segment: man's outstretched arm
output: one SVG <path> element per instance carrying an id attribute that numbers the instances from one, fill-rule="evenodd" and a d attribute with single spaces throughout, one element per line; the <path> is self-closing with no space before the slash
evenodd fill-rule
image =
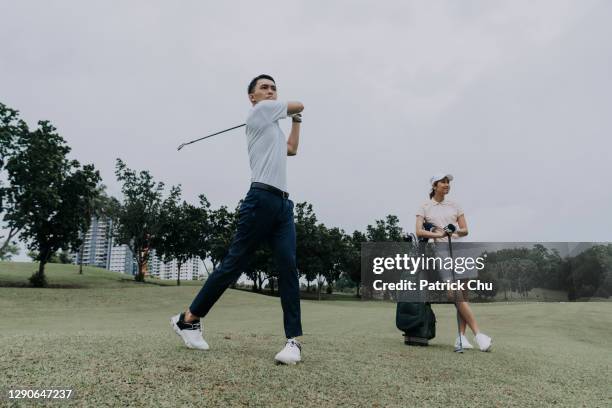
<path id="1" fill-rule="evenodd" d="M 291 101 L 287 102 L 287 114 L 288 116 L 303 112 L 304 106 L 301 102 L 294 101 Z"/>
<path id="2" fill-rule="evenodd" d="M 288 140 L 287 141 L 287 156 L 293 156 L 297 154 L 300 133 L 301 115 L 297 115 L 302 112 L 304 108 L 303 104 L 299 102 L 288 102 L 287 106 L 287 111 L 288 115 L 294 115 L 292 118 L 292 125 Z"/>

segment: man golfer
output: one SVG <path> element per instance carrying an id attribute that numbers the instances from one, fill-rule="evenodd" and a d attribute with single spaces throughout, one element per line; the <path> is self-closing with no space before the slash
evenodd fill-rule
<path id="1" fill-rule="evenodd" d="M 249 159 L 252 172 L 250 188 L 239 210 L 238 226 L 227 253 L 219 266 L 208 278 L 190 306 L 185 311 L 171 318 L 172 327 L 183 340 L 186 346 L 193 349 L 208 350 L 209 346 L 203 337 L 200 321 L 206 315 L 230 284 L 236 281 L 245 269 L 251 255 L 262 241 L 268 240 L 271 244 L 279 274 L 279 289 L 284 319 L 284 328 L 287 341 L 285 346 L 275 357 L 276 362 L 293 365 L 301 360 L 301 346 L 296 337 L 302 336 L 298 275 L 296 265 L 296 237 L 293 213 L 293 202 L 288 199 L 286 176 L 286 157 L 296 155 L 299 142 L 302 103 L 277 101 L 277 91 L 275 81 L 271 76 L 263 74 L 253 79 L 248 86 L 248 96 L 253 105 L 246 120 L 246 131 Z M 293 121 L 290 134 L 287 140 L 277 121 L 291 115 Z"/>

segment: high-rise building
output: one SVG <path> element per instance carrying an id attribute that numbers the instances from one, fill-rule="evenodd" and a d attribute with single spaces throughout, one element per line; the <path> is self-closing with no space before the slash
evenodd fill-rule
<path id="1" fill-rule="evenodd" d="M 90 226 L 84 237 L 82 251 L 72 253 L 73 264 L 79 264 L 82 256 L 82 265 L 104 268 L 109 268 L 110 255 L 112 243 L 111 232 L 112 224 L 112 220 L 108 218 L 92 216 Z"/>
<path id="2" fill-rule="evenodd" d="M 136 264 L 134 258 L 133 254 L 127 245 L 120 245 L 118 246 L 112 246 L 110 253 L 110 260 L 108 269 L 112 271 L 133 275 Z"/>
<path id="3" fill-rule="evenodd" d="M 134 255 L 127 245 L 115 245 L 111 234 L 112 226 L 112 221 L 105 217 L 92 217 L 90 226 L 84 237 L 84 242 L 82 252 L 83 265 L 94 266 L 134 276 L 137 266 Z M 146 275 L 163 279 L 177 279 L 177 265 L 176 261 L 165 263 L 157 256 L 155 249 L 151 249 L 146 267 Z M 182 264 L 180 274 L 181 280 L 195 280 L 204 278 L 204 267 L 200 258 L 195 257 Z M 81 254 L 77 252 L 72 254 L 73 263 L 78 264 Z"/>
<path id="4" fill-rule="evenodd" d="M 156 251 L 157 250 L 153 249 L 149 252 L 148 262 L 148 266 L 147 270 L 149 275 L 155 277 L 160 277 L 160 271 L 162 263 L 158 256 L 157 257 Z"/>
<path id="5" fill-rule="evenodd" d="M 197 257 L 195 257 L 188 260 L 181 265 L 180 274 L 180 280 L 195 280 L 202 279 L 204 275 L 203 270 L 203 265 L 201 259 Z M 178 273 L 178 265 L 174 259 L 172 262 L 160 263 L 159 274 L 160 279 L 169 279 L 176 280 Z"/>

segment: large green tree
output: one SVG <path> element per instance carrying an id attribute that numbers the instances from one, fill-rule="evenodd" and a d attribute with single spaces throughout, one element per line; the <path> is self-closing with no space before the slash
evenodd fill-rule
<path id="1" fill-rule="evenodd" d="M 238 216 L 238 209 L 231 213 L 226 206 L 221 206 L 221 207 L 210 212 L 209 222 L 210 234 L 210 249 L 209 254 L 213 265 L 213 269 L 215 269 L 225 256 L 230 245 L 236 229 Z"/>
<path id="2" fill-rule="evenodd" d="M 197 257 L 205 259 L 210 246 L 209 207 L 208 202 L 204 196 L 200 196 L 200 208 L 184 201 L 180 204 L 180 190 L 171 192 L 170 196 L 163 202 L 161 213 L 161 229 L 153 244 L 157 254 L 166 262 L 171 261 L 176 261 L 178 270 L 177 277 L 177 285 L 180 285 L 180 269 L 190 259 Z"/>
<path id="3" fill-rule="evenodd" d="M 594 297 L 609 298 L 612 294 L 612 244 L 605 245 L 597 245 L 590 248 L 573 257 L 566 260 L 568 266 L 567 270 L 566 283 L 568 290 L 568 298 L 573 301 L 578 299 Z"/>
<path id="4" fill-rule="evenodd" d="M 244 272 L 248 278 L 254 282 L 253 287 L 253 292 L 261 292 L 265 282 L 267 280 L 272 293 L 274 293 L 275 281 L 278 277 L 278 272 L 275 267 L 273 260 L 273 255 L 269 243 L 265 243 L 255 250 L 248 263 Z"/>
<path id="5" fill-rule="evenodd" d="M 192 233 L 195 250 L 194 255 L 200 258 L 203 262 L 205 267 L 208 271 L 206 264 L 206 259 L 210 256 L 212 248 L 212 236 L 213 234 L 212 219 L 213 214 L 210 203 L 204 194 L 199 195 L 199 207 L 190 207 L 190 213 L 188 213 L 188 217 L 189 221 L 196 230 Z"/>
<path id="6" fill-rule="evenodd" d="M 134 280 L 144 282 L 144 270 L 149 258 L 150 251 L 160 231 L 161 225 L 160 215 L 163 201 L 164 183 L 155 181 L 148 171 L 137 172 L 128 168 L 121 159 L 117 159 L 115 173 L 117 178 L 122 184 L 123 201 L 117 210 L 116 217 L 117 223 L 113 233 L 117 243 L 127 245 L 132 252 L 139 268 Z M 176 194 L 180 191 L 172 187 L 170 195 Z"/>
<path id="7" fill-rule="evenodd" d="M 398 242 L 403 241 L 403 231 L 399 223 L 399 218 L 394 215 L 389 215 L 383 220 L 376 220 L 374 226 L 368 225 L 366 229 L 367 239 L 372 242 Z"/>
<path id="8" fill-rule="evenodd" d="M 185 240 L 186 236 L 185 231 L 185 205 L 181 205 L 180 200 L 181 191 L 178 187 L 174 194 L 171 194 L 162 204 L 159 216 L 159 221 L 160 225 L 159 232 L 152 240 L 152 246 L 156 249 L 156 254 L 164 263 L 175 261 L 177 262 L 177 285 L 180 285 L 180 271 L 182 266 L 188 259 L 186 244 Z"/>
<path id="9" fill-rule="evenodd" d="M 36 130 L 21 134 L 15 142 L 15 151 L 5 164 L 11 191 L 6 196 L 8 210 L 4 218 L 10 228 L 20 230 L 19 237 L 27 244 L 29 249 L 39 253 L 39 267 L 29 280 L 35 286 L 46 286 L 44 270 L 46 264 L 54 253 L 61 248 L 68 249 L 75 249 L 81 244 L 81 235 L 88 229 L 89 219 L 84 216 L 89 202 L 97 195 L 96 186 L 100 180 L 99 174 L 92 165 L 80 166 L 79 162 L 66 158 L 71 149 L 48 121 L 40 121 Z"/>
<path id="10" fill-rule="evenodd" d="M 0 261 L 10 261 L 14 255 L 18 255 L 20 252 L 19 247 L 15 244 L 9 244 L 5 246 L 4 246 L 0 252 Z"/>
<path id="11" fill-rule="evenodd" d="M 352 235 L 346 238 L 346 262 L 344 271 L 348 276 L 356 285 L 356 296 L 360 297 L 361 277 L 361 244 L 367 241 L 366 235 L 358 230 L 355 230 Z"/>
<path id="12" fill-rule="evenodd" d="M 19 118 L 19 112 L 0 103 L 0 234 L 5 227 L 7 227 L 5 217 L 11 210 L 12 203 L 9 199 L 12 189 L 10 185 L 5 186 L 1 180 L 7 178 L 5 166 L 7 162 L 15 153 L 16 141 L 23 137 L 28 135 L 29 131 L 25 122 Z M 0 255 L 0 259 L 6 258 L 7 259 L 18 251 L 18 247 L 14 239 L 19 232 L 18 227 L 14 226 L 7 229 L 4 235 L 0 235 Z"/>
<path id="13" fill-rule="evenodd" d="M 348 236 L 339 228 L 328 228 L 322 223 L 318 223 L 316 215 L 311 204 L 304 202 L 295 205 L 295 221 L 297 241 L 297 263 L 300 274 L 304 276 L 310 287 L 310 282 L 315 281 L 319 300 L 321 296 L 322 285 L 327 284 L 328 293 L 332 292 L 334 283 L 348 266 L 350 253 Z"/>
<path id="14" fill-rule="evenodd" d="M 323 266 L 320 256 L 320 237 L 317 225 L 317 218 L 312 206 L 313 205 L 306 202 L 296 203 L 294 213 L 296 233 L 296 253 L 297 267 L 300 274 L 305 277 L 309 288 L 311 282 L 316 280 L 319 275 L 323 273 Z"/>
<path id="15" fill-rule="evenodd" d="M 323 271 L 322 275 L 327 285 L 327 293 L 332 294 L 334 282 L 339 278 L 347 263 L 347 249 L 346 240 L 344 231 L 336 227 L 328 228 L 322 224 L 318 225 L 320 241 L 320 254 L 323 264 Z M 319 298 L 320 299 L 321 284 L 318 284 Z"/>

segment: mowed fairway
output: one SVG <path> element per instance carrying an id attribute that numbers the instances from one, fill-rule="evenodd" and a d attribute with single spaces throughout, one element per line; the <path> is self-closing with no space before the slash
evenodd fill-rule
<path id="1" fill-rule="evenodd" d="M 275 406 L 282 407 L 305 406 L 320 407 L 343 406 L 612 406 L 610 383 L 612 356 L 612 302 L 473 305 L 483 330 L 494 338 L 494 352 L 468 351 L 461 356 L 452 352 L 456 326 L 453 306 L 437 305 L 438 334 L 429 348 L 406 347 L 394 325 L 395 305 L 390 303 L 350 301 L 303 301 L 303 363 L 296 366 L 276 366 L 272 359 L 284 344 L 280 299 L 229 289 L 204 322 L 205 336 L 212 348 L 207 352 L 188 350 L 170 328 L 168 319 L 189 303 L 200 286 L 162 286 L 119 281 L 119 275 L 86 269 L 84 276 L 78 276 L 76 267 L 51 265 L 48 282 L 70 282 L 73 288 L 36 289 L 12 287 L 0 287 L 0 389 L 62 387 L 75 389 L 74 399 L 57 404 L 87 406 Z M 26 280 L 35 265 L 0 263 L 0 282 Z"/>

